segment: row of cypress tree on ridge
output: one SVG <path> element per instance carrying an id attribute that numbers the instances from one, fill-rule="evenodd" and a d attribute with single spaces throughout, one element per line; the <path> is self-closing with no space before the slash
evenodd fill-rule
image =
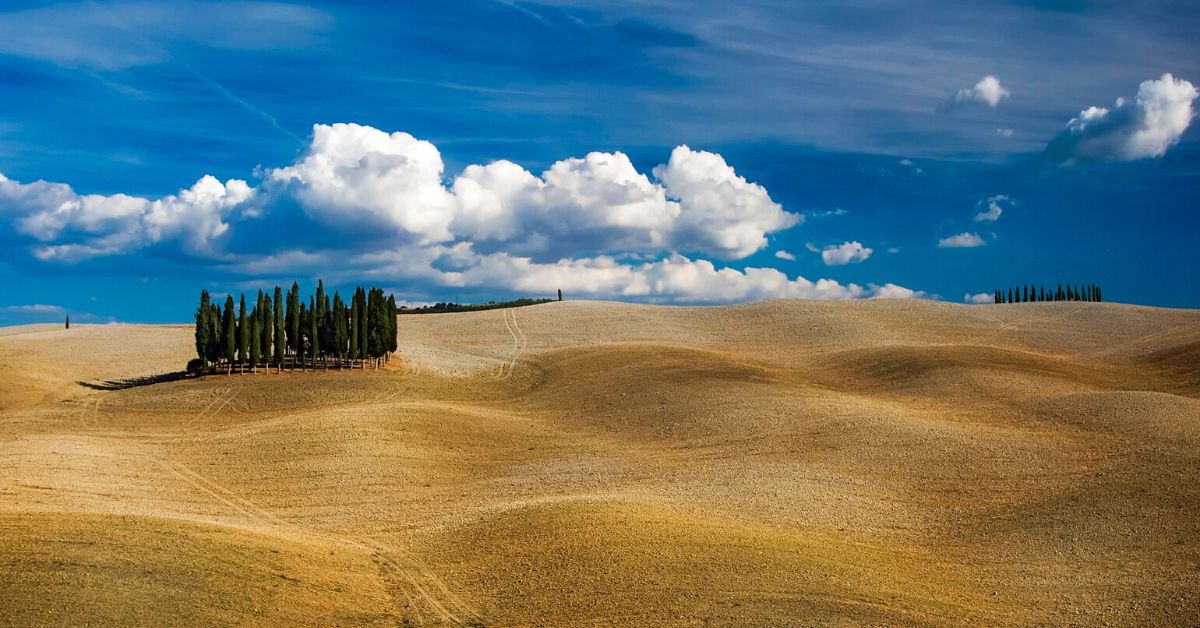
<path id="1" fill-rule="evenodd" d="M 207 290 L 202 290 L 195 316 L 195 347 L 197 356 L 188 363 L 188 371 L 195 373 L 213 372 L 223 367 L 228 375 L 236 368 L 241 372 L 274 366 L 276 370 L 318 368 L 318 362 L 325 368 L 365 368 L 369 361 L 377 368 L 397 350 L 397 308 L 394 295 L 385 296 L 382 289 L 357 287 L 347 304 L 335 290 L 332 301 L 319 280 L 315 295 L 310 296 L 306 306 L 296 282 L 285 295 L 277 285 L 272 295 L 259 291 L 249 311 L 244 293 L 236 305 L 232 295 L 226 296 L 223 309 L 213 301 Z"/>
<path id="2" fill-rule="evenodd" d="M 1069 285 L 1064 289 L 1063 284 L 1058 284 L 1056 289 L 1047 290 L 1044 286 L 1036 286 L 1032 284 L 1010 288 L 1006 291 L 998 290 L 994 292 L 994 302 L 998 304 L 1009 303 L 1066 301 L 1102 302 L 1102 290 L 1098 285 L 1092 284 L 1073 286 Z"/>

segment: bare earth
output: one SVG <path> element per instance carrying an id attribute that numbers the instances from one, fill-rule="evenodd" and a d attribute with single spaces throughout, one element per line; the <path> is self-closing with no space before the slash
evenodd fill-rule
<path id="1" fill-rule="evenodd" d="M 466 314 L 401 317 L 400 356 L 383 370 L 217 376 L 108 390 L 86 386 L 179 370 L 192 352 L 191 328 L 182 326 L 37 326 L 0 329 L 0 625 L 573 625 L 1052 624 L 1195 625 L 1200 617 L 1200 311 L 1077 303 L 976 306 L 896 301 L 835 303 L 784 301 L 715 309 L 575 302 Z"/>

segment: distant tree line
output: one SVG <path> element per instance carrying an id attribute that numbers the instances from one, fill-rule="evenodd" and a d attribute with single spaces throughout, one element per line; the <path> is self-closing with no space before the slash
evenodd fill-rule
<path id="1" fill-rule="evenodd" d="M 433 305 L 410 308 L 404 307 L 399 310 L 399 314 L 422 314 L 479 311 L 506 308 L 518 307 L 553 302 L 554 299 L 544 298 L 538 299 L 523 298 L 514 300 L 499 302 L 493 301 L 481 304 L 437 303 Z M 558 300 L 562 301 L 561 292 Z"/>
<path id="2" fill-rule="evenodd" d="M 305 305 L 296 282 L 285 295 L 277 285 L 272 295 L 259 291 L 253 305 L 248 312 L 245 295 L 240 295 L 236 308 L 232 294 L 226 297 L 223 308 L 213 303 L 207 290 L 201 290 L 199 305 L 195 313 L 195 346 L 197 357 L 188 364 L 190 372 L 207 372 L 224 367 L 228 375 L 236 366 L 242 373 L 248 366 L 253 373 L 260 367 L 316 369 L 319 361 L 323 367 L 352 368 L 372 362 L 376 368 L 397 350 L 397 306 L 393 295 L 384 296 L 382 289 L 357 287 L 347 304 L 336 291 L 331 299 L 320 280 L 315 293 Z"/>
<path id="3" fill-rule="evenodd" d="M 1048 291 L 1045 286 L 1025 285 L 1010 288 L 1006 291 L 1000 290 L 994 292 L 994 302 L 999 304 L 1006 303 L 1070 301 L 1099 302 L 1103 301 L 1101 288 L 1097 285 L 1093 284 L 1073 286 L 1068 284 L 1065 289 L 1061 283 Z"/>

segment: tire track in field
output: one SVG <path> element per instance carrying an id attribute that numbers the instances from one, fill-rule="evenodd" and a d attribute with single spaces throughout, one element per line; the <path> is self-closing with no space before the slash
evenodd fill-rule
<path id="1" fill-rule="evenodd" d="M 499 375 L 494 379 L 501 380 L 506 380 L 511 378 L 518 360 L 528 346 L 528 339 L 520 328 L 515 313 L 511 309 L 505 308 L 503 311 L 505 324 L 514 343 L 513 351 L 507 362 L 501 364 Z"/>
<path id="2" fill-rule="evenodd" d="M 439 576 L 412 553 L 390 546 L 372 538 L 323 531 L 296 525 L 276 515 L 221 483 L 194 470 L 183 463 L 154 456 L 155 460 L 170 473 L 190 486 L 239 513 L 250 522 L 260 527 L 280 529 L 305 537 L 326 541 L 332 539 L 368 553 L 380 568 L 385 578 L 398 577 L 402 582 L 397 583 L 406 598 L 423 603 L 433 611 L 437 621 L 460 625 L 479 619 L 479 614 L 453 592 Z M 416 610 L 416 605 L 405 605 Z M 397 614 L 402 614 L 398 607 Z"/>
<path id="3" fill-rule="evenodd" d="M 227 392 L 224 396 L 222 401 L 215 408 L 210 411 L 202 411 L 201 415 L 191 422 L 191 426 L 199 425 L 206 422 L 210 419 L 218 414 L 236 398 L 244 384 L 240 384 L 236 386 L 231 386 L 226 388 Z"/>

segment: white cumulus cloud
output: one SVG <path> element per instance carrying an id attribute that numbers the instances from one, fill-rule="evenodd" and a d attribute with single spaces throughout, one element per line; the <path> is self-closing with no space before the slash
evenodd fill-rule
<path id="1" fill-rule="evenodd" d="M 953 98 L 952 103 L 957 105 L 973 103 L 985 104 L 990 107 L 995 107 L 1010 96 L 1010 91 L 1003 87 L 996 75 L 987 75 L 981 79 L 972 87 L 959 89 Z"/>
<path id="2" fill-rule="evenodd" d="M 1198 96 L 1197 88 L 1189 81 L 1174 78 L 1169 72 L 1159 79 L 1142 82 L 1134 99 L 1118 98 L 1112 109 L 1091 106 L 1069 121 L 1065 127 L 1046 147 L 1046 153 L 1054 160 L 1065 163 L 1093 161 L 1124 161 L 1161 156 L 1177 142 L 1194 117 L 1193 102 Z"/>
<path id="3" fill-rule="evenodd" d="M 38 259 L 75 262 L 90 258 L 124 253 L 155 243 L 171 240 L 178 241 L 183 249 L 192 254 L 203 255 L 212 249 L 213 241 L 225 234 L 230 226 L 226 221 L 231 215 L 242 210 L 253 195 L 253 189 L 244 181 L 233 179 L 223 183 L 207 174 L 189 188 L 153 201 L 144 198 L 120 194 L 110 195 L 78 194 L 67 184 L 39 181 L 25 184 L 9 179 L 0 173 L 0 215 L 9 214 L 16 230 L 38 242 L 31 251 Z"/>
<path id="4" fill-rule="evenodd" d="M 812 298 L 925 297 L 925 293 L 886 283 L 861 285 L 789 276 L 774 268 L 727 268 L 709 260 L 742 259 L 767 247 L 767 235 L 797 225 L 803 218 L 774 202 L 765 188 L 742 177 L 719 154 L 678 146 L 665 163 L 644 174 L 622 152 L 596 152 L 555 162 L 539 175 L 507 160 L 468 166 L 456 176 L 447 175 L 439 148 L 404 132 L 391 133 L 358 124 L 315 125 L 310 143 L 293 164 L 261 170 L 262 184 L 203 176 L 192 186 L 156 200 L 121 194 L 108 196 L 80 194 L 64 183 L 20 183 L 0 176 L 0 218 L 11 235 L 6 241 L 45 263 L 74 263 L 100 257 L 140 255 L 139 262 L 164 256 L 251 277 L 308 272 L 428 286 L 464 286 L 542 294 L 561 288 L 574 294 L 685 302 L 723 302 L 782 297 Z M 865 260 L 873 251 L 855 241 L 821 251 L 828 264 Z M 778 259 L 795 259 L 788 251 L 776 251 Z"/>
<path id="5" fill-rule="evenodd" d="M 784 250 L 779 250 L 774 253 L 776 258 L 785 260 L 790 261 L 795 261 L 796 257 L 794 254 Z"/>
<path id="6" fill-rule="evenodd" d="M 964 302 L 971 304 L 983 304 L 994 303 L 994 295 L 990 293 L 980 293 L 976 294 L 964 293 Z"/>
<path id="7" fill-rule="evenodd" d="M 941 239 L 938 243 L 938 248 L 970 248 L 983 246 L 987 243 L 976 233 L 965 232 L 963 233 Z"/>
<path id="8" fill-rule="evenodd" d="M 860 242 L 854 241 L 850 242 L 848 241 L 841 244 L 828 246 L 821 250 L 821 257 L 825 264 L 830 266 L 841 265 L 845 265 L 854 262 L 862 262 L 869 258 L 873 251 L 873 249 L 863 246 Z"/>

